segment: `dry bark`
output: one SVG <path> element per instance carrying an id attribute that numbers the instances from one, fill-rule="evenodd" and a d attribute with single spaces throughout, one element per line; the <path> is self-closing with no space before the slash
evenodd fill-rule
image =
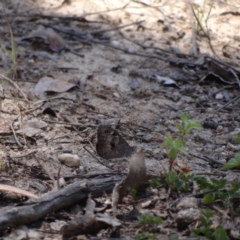
<path id="1" fill-rule="evenodd" d="M 81 185 L 82 181 L 75 182 L 60 190 L 48 193 L 37 199 L 32 199 L 25 202 L 20 206 L 12 207 L 13 206 L 2 208 L 0 211 L 0 231 L 1 233 L 7 229 L 8 227 L 13 226 L 32 223 L 38 220 L 43 218 L 47 215 L 55 211 L 58 211 L 62 209 L 70 206 L 81 201 L 86 200 L 89 194 L 91 193 L 92 197 L 99 197 L 105 192 L 109 193 L 114 189 L 115 183 L 121 181 L 122 177 L 120 176 L 112 176 L 114 177 L 99 179 L 95 179 L 91 181 L 88 181 L 88 187 L 82 187 Z"/>

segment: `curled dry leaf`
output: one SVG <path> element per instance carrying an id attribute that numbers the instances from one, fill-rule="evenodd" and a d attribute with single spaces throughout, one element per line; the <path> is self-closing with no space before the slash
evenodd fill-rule
<path id="1" fill-rule="evenodd" d="M 79 156 L 75 154 L 71 154 L 65 153 L 66 154 L 62 154 L 58 155 L 58 160 L 62 163 L 70 167 L 79 167 L 81 162 L 80 159 L 80 157 Z"/>
<path id="2" fill-rule="evenodd" d="M 6 191 L 11 192 L 25 196 L 29 197 L 30 198 L 37 198 L 39 197 L 29 192 L 16 187 L 2 184 L 0 184 L 0 191 Z"/>
<path id="3" fill-rule="evenodd" d="M 45 92 L 56 92 L 60 93 L 65 92 L 76 86 L 75 84 L 67 82 L 68 81 L 55 80 L 51 77 L 46 76 L 40 79 L 35 87 L 34 92 L 37 95 L 41 94 Z"/>
<path id="4" fill-rule="evenodd" d="M 25 135 L 29 137 L 33 137 L 34 135 L 39 134 L 42 130 L 43 129 L 47 127 L 47 124 L 44 122 L 37 119 L 34 119 L 30 121 L 24 121 L 23 123 L 23 131 Z M 20 133 L 22 130 L 22 129 L 19 131 Z"/>
<path id="5" fill-rule="evenodd" d="M 133 189 L 137 189 L 146 179 L 146 173 L 145 156 L 143 150 L 141 150 L 134 154 L 133 154 L 129 160 L 130 164 L 129 168 L 129 172 L 126 178 L 120 183 L 116 185 L 113 191 L 113 203 L 112 207 L 113 213 L 116 214 L 116 210 L 117 204 L 118 202 L 122 202 L 122 199 Z"/>
<path id="6" fill-rule="evenodd" d="M 53 51 L 55 52 L 59 52 L 65 48 L 65 43 L 62 37 L 56 33 L 53 29 L 49 28 L 41 28 L 34 31 L 28 36 L 21 39 L 21 41 L 33 39 L 35 38 L 42 39 L 45 44 L 48 44 L 49 48 Z"/>
<path id="7" fill-rule="evenodd" d="M 96 203 L 89 197 L 87 201 L 86 212 L 84 216 L 80 216 L 64 225 L 61 230 L 62 233 L 64 238 L 67 238 L 81 234 L 96 234 L 101 230 L 109 226 L 116 227 L 121 225 L 121 223 L 116 219 L 112 217 L 105 214 L 99 214 L 95 215 L 94 212 Z"/>
<path id="8" fill-rule="evenodd" d="M 113 190 L 112 197 L 112 212 L 114 217 L 118 216 L 117 215 L 117 205 L 119 201 L 119 190 L 121 187 L 121 183 L 117 183 L 114 188 Z"/>

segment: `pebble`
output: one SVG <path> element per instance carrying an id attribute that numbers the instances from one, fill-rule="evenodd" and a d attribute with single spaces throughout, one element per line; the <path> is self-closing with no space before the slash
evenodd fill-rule
<path id="1" fill-rule="evenodd" d="M 70 167 L 79 167 L 80 165 L 80 160 L 79 156 L 75 154 L 71 154 L 65 153 L 66 154 L 62 154 L 58 155 L 58 160 L 62 163 Z"/>
<path id="2" fill-rule="evenodd" d="M 113 97 L 120 99 L 120 94 L 116 92 L 114 92 L 113 95 Z"/>
<path id="3" fill-rule="evenodd" d="M 136 90 L 136 89 L 140 88 L 140 84 L 138 79 L 134 78 L 133 78 L 130 83 L 130 87 L 132 90 Z"/>
<path id="4" fill-rule="evenodd" d="M 219 100 L 223 99 L 223 95 L 221 93 L 217 93 L 215 96 L 215 99 Z"/>
<path id="5" fill-rule="evenodd" d="M 176 208 L 179 210 L 191 208 L 197 208 L 198 206 L 198 202 L 196 198 L 192 197 L 185 197 L 187 198 L 183 198 L 178 204 Z"/>

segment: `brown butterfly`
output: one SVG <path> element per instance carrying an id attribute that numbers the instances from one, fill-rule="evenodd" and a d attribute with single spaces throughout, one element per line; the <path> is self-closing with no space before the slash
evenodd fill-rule
<path id="1" fill-rule="evenodd" d="M 135 148 L 130 146 L 117 131 L 112 125 L 99 125 L 97 131 L 97 140 L 96 149 L 99 156 L 105 159 L 111 159 L 118 158 L 127 157 L 131 156 L 135 149 Z"/>

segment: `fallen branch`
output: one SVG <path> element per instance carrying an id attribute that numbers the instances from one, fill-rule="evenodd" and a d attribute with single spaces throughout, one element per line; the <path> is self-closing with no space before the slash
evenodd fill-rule
<path id="1" fill-rule="evenodd" d="M 97 179 L 88 182 L 88 186 L 92 187 L 82 187 L 81 185 L 82 181 L 76 182 L 60 190 L 48 193 L 37 199 L 28 200 L 20 206 L 12 207 L 14 206 L 5 207 L 0 210 L 0 231 L 1 233 L 11 226 L 14 226 L 32 223 L 47 216 L 49 214 L 56 211 L 63 209 L 86 199 L 91 192 L 93 198 L 101 196 L 104 192 L 111 193 L 116 183 L 122 180 L 122 176 L 113 176 L 109 178 Z"/>

